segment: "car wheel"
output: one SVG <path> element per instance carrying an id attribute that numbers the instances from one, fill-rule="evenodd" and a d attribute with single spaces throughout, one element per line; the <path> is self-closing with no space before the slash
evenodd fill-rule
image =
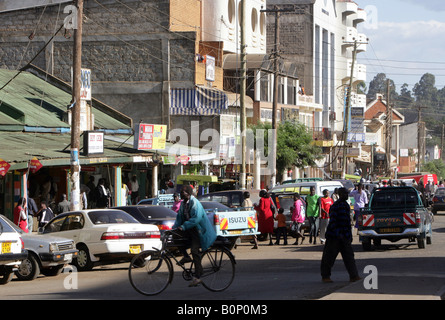
<path id="1" fill-rule="evenodd" d="M 92 269 L 93 267 L 93 263 L 91 260 L 88 248 L 84 245 L 80 245 L 77 249 L 79 250 L 77 257 L 74 261 L 75 266 L 77 267 L 78 271 L 88 271 Z"/>
<path id="2" fill-rule="evenodd" d="M 19 280 L 26 281 L 34 280 L 35 279 L 39 276 L 40 272 L 40 267 L 39 263 L 36 258 L 33 254 L 29 253 L 27 258 L 23 260 L 19 266 L 19 267 L 15 273 L 15 274 Z"/>
<path id="3" fill-rule="evenodd" d="M 12 268 L 1 266 L 0 267 L 0 285 L 6 284 L 12 280 L 14 274 Z"/>
<path id="4" fill-rule="evenodd" d="M 420 249 L 424 249 L 425 247 L 425 236 L 419 236 L 417 239 L 418 248 Z"/>

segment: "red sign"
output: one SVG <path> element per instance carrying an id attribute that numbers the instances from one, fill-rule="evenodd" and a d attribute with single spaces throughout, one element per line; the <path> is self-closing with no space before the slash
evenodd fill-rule
<path id="1" fill-rule="evenodd" d="M 29 168 L 31 173 L 35 173 L 43 167 L 43 166 L 40 162 L 35 156 L 34 158 L 32 158 L 29 164 Z"/>
<path id="2" fill-rule="evenodd" d="M 2 159 L 0 159 L 0 176 L 3 176 L 4 177 L 8 171 L 10 167 L 10 164 L 5 161 Z"/>
<path id="3" fill-rule="evenodd" d="M 180 155 L 182 156 L 176 157 L 176 163 L 180 163 L 179 162 L 184 165 L 185 165 L 189 162 L 190 158 L 189 156 L 185 155 Z"/>

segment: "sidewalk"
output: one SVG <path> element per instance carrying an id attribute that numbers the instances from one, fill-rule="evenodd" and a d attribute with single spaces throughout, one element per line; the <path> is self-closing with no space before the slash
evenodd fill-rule
<path id="1" fill-rule="evenodd" d="M 321 300 L 441 300 L 442 296 L 445 300 L 445 278 L 441 277 L 414 275 L 386 275 L 378 277 L 378 289 L 365 289 L 364 284 L 365 278 L 357 282 L 349 284 L 335 292 L 320 299 Z"/>

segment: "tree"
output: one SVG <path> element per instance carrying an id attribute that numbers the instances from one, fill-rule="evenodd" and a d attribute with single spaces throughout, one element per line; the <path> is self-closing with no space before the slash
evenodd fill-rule
<path id="1" fill-rule="evenodd" d="M 429 162 L 424 165 L 422 170 L 428 172 L 433 173 L 431 174 L 436 174 L 438 178 L 439 179 L 443 180 L 445 177 L 445 164 L 442 160 L 438 159 L 439 160 L 434 160 Z"/>
<path id="2" fill-rule="evenodd" d="M 307 166 L 311 166 L 315 165 L 315 161 L 321 159 L 321 148 L 312 145 L 312 136 L 308 131 L 305 125 L 297 122 L 286 121 L 278 125 L 277 146 L 277 152 L 276 167 L 278 175 L 281 175 L 284 170 L 289 169 L 293 166 L 295 166 L 302 169 Z M 250 126 L 254 133 L 259 129 L 265 129 L 265 138 L 264 145 L 266 150 L 265 155 L 268 149 L 267 142 L 268 141 L 267 130 L 272 128 L 270 123 L 258 123 L 260 124 Z"/>
<path id="3" fill-rule="evenodd" d="M 437 98 L 437 89 L 435 86 L 435 76 L 429 73 L 425 73 L 421 78 L 419 82 L 415 85 L 413 89 L 413 93 L 415 97 L 417 102 L 421 103 L 428 107 L 436 104 Z"/>
<path id="4" fill-rule="evenodd" d="M 387 78 L 385 73 L 378 73 L 370 83 L 367 95 L 367 99 L 372 100 L 376 99 L 376 94 L 382 94 L 386 96 L 387 92 L 387 82 L 388 78 Z M 390 101 L 394 101 L 398 99 L 398 95 L 396 91 L 396 87 L 393 80 L 389 79 L 390 81 Z"/>

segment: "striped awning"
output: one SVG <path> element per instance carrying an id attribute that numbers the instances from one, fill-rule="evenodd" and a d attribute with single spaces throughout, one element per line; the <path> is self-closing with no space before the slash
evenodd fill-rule
<path id="1" fill-rule="evenodd" d="M 217 89 L 200 87 L 196 87 L 192 89 L 172 89 L 171 92 L 170 115 L 215 115 L 219 114 L 224 110 L 228 110 L 229 101 L 228 96 L 222 91 Z"/>

